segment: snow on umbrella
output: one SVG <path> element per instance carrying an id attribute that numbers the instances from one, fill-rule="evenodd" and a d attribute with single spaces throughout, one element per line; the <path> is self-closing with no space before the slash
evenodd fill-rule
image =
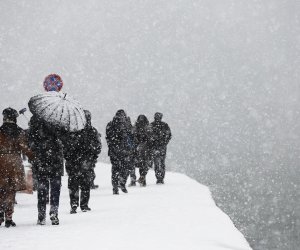
<path id="1" fill-rule="evenodd" d="M 84 128 L 86 124 L 86 120 L 84 112 L 80 104 L 72 98 L 65 94 L 58 92 L 49 92 L 37 95 L 31 98 L 28 104 L 30 111 L 35 115 L 39 117 L 49 124 L 72 132 L 80 130 Z"/>

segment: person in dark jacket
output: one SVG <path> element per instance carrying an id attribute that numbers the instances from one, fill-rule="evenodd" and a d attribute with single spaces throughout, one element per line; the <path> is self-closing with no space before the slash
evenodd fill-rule
<path id="1" fill-rule="evenodd" d="M 18 115 L 17 111 L 11 108 L 3 109 L 3 124 L 0 128 L 0 225 L 5 221 L 5 226 L 8 227 L 12 226 L 12 227 L 16 226 L 16 225 L 12 218 L 14 211 L 14 206 L 16 191 L 22 190 L 26 189 L 25 179 L 23 174 L 24 170 L 22 163 L 22 154 L 26 155 L 31 159 L 34 157 L 28 146 L 28 141 L 27 143 L 25 132 L 16 124 Z"/>
<path id="2" fill-rule="evenodd" d="M 155 173 L 157 180 L 157 184 L 164 184 L 165 172 L 165 162 L 167 149 L 167 145 L 171 139 L 172 135 L 171 136 L 171 131 L 167 123 L 163 122 L 162 120 L 163 114 L 158 112 L 154 114 L 154 120 L 151 124 L 152 137 L 153 149 L 153 153 L 154 167 Z"/>
<path id="3" fill-rule="evenodd" d="M 136 146 L 135 157 L 135 166 L 139 169 L 140 177 L 138 181 L 139 182 L 141 186 L 146 186 L 146 176 L 150 167 L 151 167 L 151 131 L 149 126 L 149 122 L 146 116 L 144 115 L 139 115 L 134 127 L 133 131 L 134 137 L 134 141 Z"/>
<path id="4" fill-rule="evenodd" d="M 97 156 L 89 161 L 91 165 L 90 172 L 90 188 L 92 189 L 96 189 L 100 186 L 94 183 L 96 177 L 95 170 L 96 165 L 98 156 L 101 152 L 102 147 L 101 140 L 101 135 L 97 130 L 97 129 L 92 126 L 91 121 L 91 112 L 87 110 L 84 110 L 87 121 L 86 132 L 87 130 L 86 137 L 87 135 L 86 141 L 90 141 L 94 143 L 90 145 L 91 149 Z"/>
<path id="5" fill-rule="evenodd" d="M 29 132 L 29 146 L 36 156 L 32 162 L 32 169 L 36 176 L 38 184 L 37 192 L 38 200 L 38 220 L 37 224 L 42 225 L 46 225 L 46 212 L 47 196 L 49 193 L 49 189 L 51 190 L 50 201 L 50 220 L 52 221 L 52 225 L 59 225 L 58 213 L 60 196 L 61 186 L 61 175 L 62 177 L 64 172 L 63 159 L 63 147 L 57 131 L 55 128 L 49 126 L 44 121 L 33 115 L 30 121 Z"/>
<path id="6" fill-rule="evenodd" d="M 136 186 L 136 177 L 134 160 L 135 158 L 134 151 L 136 146 L 135 145 L 134 139 L 133 128 L 130 117 L 128 115 L 126 118 L 126 127 L 128 136 L 127 139 L 130 150 L 131 154 L 130 152 L 128 159 L 129 159 L 129 162 L 128 167 L 129 167 L 126 180 L 127 180 L 130 175 L 130 182 L 129 186 Z"/>
<path id="7" fill-rule="evenodd" d="M 90 197 L 90 193 L 93 171 L 99 155 L 101 151 L 101 140 L 100 135 L 96 129 L 91 125 L 91 113 L 85 109 L 85 113 L 87 121 L 87 125 L 83 130 L 76 132 L 69 133 L 69 134 L 64 142 L 64 154 L 66 161 L 66 170 L 69 176 L 68 180 L 68 184 L 70 199 L 71 210 L 70 213 L 73 214 L 77 213 L 77 207 L 80 205 L 80 207 L 83 212 L 90 211 L 90 207 L 88 206 Z M 79 193 L 81 190 L 80 199 L 80 204 L 79 203 Z"/>
<path id="8" fill-rule="evenodd" d="M 108 146 L 108 154 L 110 158 L 112 166 L 112 178 L 113 194 L 119 194 L 118 187 L 120 187 L 123 192 L 126 193 L 128 192 L 125 186 L 127 177 L 131 162 L 131 156 L 133 152 L 133 148 L 130 142 L 130 137 L 128 127 L 126 114 L 124 110 L 118 110 L 112 121 L 107 124 L 106 131 L 106 138 Z"/>

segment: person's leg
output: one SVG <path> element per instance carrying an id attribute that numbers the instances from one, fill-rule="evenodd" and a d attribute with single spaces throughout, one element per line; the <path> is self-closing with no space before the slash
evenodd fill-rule
<path id="1" fill-rule="evenodd" d="M 119 175 L 119 165 L 118 160 L 111 157 L 112 171 L 112 175 L 111 179 L 112 178 L 113 194 L 118 194 Z"/>
<path id="2" fill-rule="evenodd" d="M 12 218 L 14 211 L 14 206 L 16 193 L 15 190 L 11 189 L 9 189 L 6 195 L 6 199 L 5 216 L 5 226 L 8 227 L 13 226 L 13 227 L 17 225 L 13 222 Z"/>
<path id="3" fill-rule="evenodd" d="M 90 181 L 91 181 L 89 173 L 83 173 L 80 178 L 81 195 L 80 196 L 80 207 L 83 212 L 89 211 L 91 209 L 88 207 L 90 196 Z"/>
<path id="4" fill-rule="evenodd" d="M 119 177 L 119 184 L 121 189 L 124 193 L 128 193 L 128 192 L 125 185 L 126 185 L 126 182 L 129 175 L 129 170 L 130 162 L 127 158 L 127 160 L 124 159 L 120 161 L 120 165 L 119 170 L 120 168 Z"/>
<path id="5" fill-rule="evenodd" d="M 94 163 L 92 163 L 92 167 L 90 171 L 90 181 L 91 189 L 97 189 L 99 186 L 94 183 L 96 177 L 95 170 L 96 164 Z"/>
<path id="6" fill-rule="evenodd" d="M 50 215 L 55 214 L 53 215 L 58 215 L 58 211 L 60 198 L 61 186 L 61 176 L 57 176 L 55 177 L 51 177 L 50 180 L 50 187 L 51 191 L 50 196 Z"/>
<path id="7" fill-rule="evenodd" d="M 5 204 L 6 197 L 7 191 L 3 188 L 1 186 L 0 191 L 0 225 L 4 222 L 4 218 Z"/>
<path id="8" fill-rule="evenodd" d="M 77 208 L 79 205 L 79 176 L 75 174 L 70 174 L 68 178 L 68 185 L 70 201 L 70 205 L 72 210 L 75 210 L 71 213 L 75 213 Z"/>
<path id="9" fill-rule="evenodd" d="M 136 186 L 136 179 L 135 166 L 133 161 L 131 162 L 130 177 L 130 182 L 129 186 Z"/>
<path id="10" fill-rule="evenodd" d="M 132 156 L 130 157 L 129 168 L 130 184 L 128 185 L 133 186 L 137 185 L 136 184 L 136 181 L 135 166 L 134 156 Z"/>
<path id="11" fill-rule="evenodd" d="M 165 171 L 165 166 L 166 152 L 166 148 L 161 148 L 163 149 L 160 149 L 159 153 L 155 155 L 154 164 L 155 162 L 155 172 L 158 184 L 161 183 L 161 184 L 164 183 Z"/>
<path id="12" fill-rule="evenodd" d="M 146 163 L 146 161 L 144 158 L 140 160 L 138 165 L 139 167 L 140 178 L 139 178 L 138 182 L 139 182 L 141 186 L 145 187 L 146 185 L 146 176 L 148 171 L 148 167 Z"/>
<path id="13" fill-rule="evenodd" d="M 14 210 L 15 194 L 16 194 L 15 190 L 15 186 L 12 179 L 7 179 L 4 184 L 0 189 L 0 225 L 5 221 L 5 226 L 8 227 L 12 226 L 16 226 L 14 222 L 12 221 L 12 217 Z"/>
<path id="14" fill-rule="evenodd" d="M 47 194 L 49 191 L 49 181 L 47 177 L 44 177 L 38 176 L 37 180 L 38 182 L 37 196 L 38 200 L 38 217 L 39 221 L 45 221 L 46 216 L 46 212 Z"/>
<path id="15" fill-rule="evenodd" d="M 161 162 L 161 180 L 163 183 L 165 176 L 165 172 L 166 166 L 165 168 L 166 153 L 164 150 L 161 155 L 161 160 L 160 158 Z"/>

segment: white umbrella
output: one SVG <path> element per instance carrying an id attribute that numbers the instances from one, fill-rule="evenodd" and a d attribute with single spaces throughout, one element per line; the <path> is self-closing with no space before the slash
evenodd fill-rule
<path id="1" fill-rule="evenodd" d="M 86 124 L 86 120 L 85 115 L 83 109 L 80 104 L 68 95 L 63 93 L 53 91 L 37 95 L 31 98 L 28 104 L 30 111 L 35 115 L 42 119 L 50 125 L 57 126 L 71 132 L 78 131 L 84 128 Z"/>

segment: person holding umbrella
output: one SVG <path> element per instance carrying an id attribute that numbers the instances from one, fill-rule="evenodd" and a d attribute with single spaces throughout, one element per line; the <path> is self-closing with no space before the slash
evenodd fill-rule
<path id="1" fill-rule="evenodd" d="M 86 124 L 86 120 L 84 112 L 79 103 L 74 100 L 65 94 L 59 92 L 63 84 L 61 79 L 58 75 L 52 74 L 47 76 L 44 82 L 44 87 L 48 92 L 34 96 L 30 100 L 28 104 L 30 110 L 33 115 L 30 121 L 29 132 L 29 143 L 30 147 L 35 154 L 33 162 L 34 170 L 37 176 L 38 184 L 38 218 L 37 225 L 46 225 L 46 211 L 47 195 L 51 189 L 50 202 L 50 219 L 53 225 L 59 225 L 58 212 L 61 187 L 61 177 L 64 171 L 62 135 L 68 132 L 78 131 L 84 128 Z"/>
<path id="2" fill-rule="evenodd" d="M 38 200 L 38 220 L 37 224 L 42 225 L 46 225 L 46 206 L 48 199 L 49 189 L 51 190 L 50 201 L 50 218 L 52 222 L 52 225 L 59 225 L 58 213 L 61 185 L 61 177 L 63 174 L 63 147 L 61 142 L 55 129 L 49 126 L 41 119 L 35 115 L 33 115 L 30 121 L 29 134 L 29 146 L 36 156 L 32 162 L 33 170 L 36 174 L 38 186 L 37 188 Z"/>

